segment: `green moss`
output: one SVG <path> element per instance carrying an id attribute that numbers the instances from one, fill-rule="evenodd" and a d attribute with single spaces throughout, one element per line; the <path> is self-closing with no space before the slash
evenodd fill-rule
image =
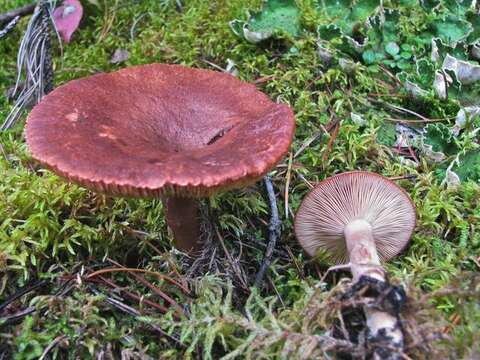
<path id="1" fill-rule="evenodd" d="M 235 62 L 241 79 L 253 82 L 273 99 L 289 104 L 296 114 L 297 129 L 292 147 L 293 158 L 289 174 L 288 205 L 284 196 L 288 164 L 286 159 L 272 173 L 282 224 L 282 235 L 263 292 L 248 294 L 248 289 L 241 290 L 235 270 L 225 276 L 209 274 L 190 282 L 197 296 L 192 298 L 152 276 L 147 279 L 191 312 L 190 320 L 176 320 L 171 313 L 165 315 L 105 285 L 83 281 L 64 297 L 54 296 L 63 281 L 102 266 L 112 266 L 107 257 L 129 266 L 142 268 L 173 276 L 186 267 L 171 249 L 171 237 L 166 228 L 160 201 L 115 199 L 95 194 L 66 182 L 35 164 L 28 153 L 19 124 L 17 129 L 0 135 L 0 302 L 34 279 L 48 279 L 49 286 L 22 297 L 15 305 L 18 310 L 34 304 L 40 311 L 14 325 L 0 328 L 0 354 L 6 348 L 22 359 L 37 356 L 58 336 L 65 335 L 68 340 L 51 350 L 54 356 L 93 358 L 101 353 L 147 355 L 155 358 L 218 357 L 224 356 L 278 358 L 298 355 L 284 349 L 305 349 L 311 336 L 324 335 L 326 326 L 321 316 L 311 318 L 305 307 L 320 307 L 339 278 L 329 277 L 326 284 L 319 284 L 319 274 L 295 242 L 292 216 L 312 184 L 338 172 L 358 169 L 371 170 L 387 176 L 415 175 L 415 179 L 400 182 L 416 203 L 418 220 L 415 234 L 407 251 L 387 265 L 388 272 L 397 280 L 407 282 L 424 295 L 448 286 L 462 289 L 467 282 L 457 278 L 463 271 L 478 272 L 480 205 L 480 187 L 473 181 L 464 183 L 455 189 L 447 189 L 435 175 L 438 165 L 428 163 L 421 158 L 418 168 L 407 167 L 388 148 L 395 142 L 395 126 L 383 119 L 404 117 L 408 121 L 413 115 L 391 110 L 391 105 L 412 110 L 427 117 L 446 119 L 446 128 L 458 110 L 458 104 L 451 100 L 444 101 L 429 95 L 420 101 L 408 98 L 395 79 L 376 63 L 365 67 L 358 55 L 354 71 L 347 73 L 338 65 L 339 51 L 328 45 L 334 56 L 332 63 L 326 64 L 318 58 L 317 27 L 331 21 L 319 9 L 318 1 L 297 1 L 303 32 L 288 41 L 267 41 L 258 46 L 236 36 L 229 27 L 229 21 L 244 18 L 247 10 L 261 8 L 263 1 L 198 0 L 184 1 L 182 12 L 177 9 L 176 0 L 101 1 L 99 6 L 86 4 L 85 17 L 71 44 L 64 47 L 64 57 L 55 56 L 56 85 L 101 71 L 111 71 L 125 66 L 155 62 L 180 63 L 191 66 L 209 68 L 211 62 L 224 68 L 229 58 Z M 238 269 L 229 262 L 238 259 L 250 286 L 263 257 L 268 237 L 269 207 L 262 181 L 248 188 L 219 195 L 211 199 L 212 211 L 230 257 L 227 268 Z M 444 346 L 458 358 L 468 357 L 478 329 L 475 324 L 480 312 L 471 297 L 459 297 L 455 292 L 430 300 L 443 320 L 458 313 L 460 321 L 451 332 L 452 340 Z M 15 81 L 15 59 L 21 32 L 27 26 L 25 18 L 16 30 L 0 42 L 0 120 L 5 118 L 11 107 L 3 93 Z M 399 18 L 400 38 L 419 45 L 414 49 L 398 43 L 401 52 L 428 53 L 426 46 L 415 40 L 418 33 L 426 31 L 429 19 L 422 11 L 413 11 L 412 16 Z M 107 277 L 119 285 L 165 307 L 169 304 L 150 289 L 124 273 Z M 92 288 L 141 310 L 143 316 L 138 318 L 122 313 L 93 292 Z M 454 140 L 459 149 L 469 151 L 476 148 L 476 140 L 465 130 Z M 117 48 L 127 49 L 130 56 L 125 63 L 114 65 L 108 61 Z M 467 158 L 464 178 L 477 170 L 477 157 Z M 352 112 L 363 116 L 368 124 L 361 128 L 350 121 Z M 182 342 L 183 347 L 151 328 L 152 323 Z M 28 1 L 0 3 L 1 12 Z M 393 8 L 410 6 L 407 1 L 386 2 Z M 338 131 L 326 134 L 323 129 L 338 123 Z M 215 256 L 225 259 L 224 247 L 220 247 Z M 318 346 L 311 358 L 321 357 Z M 419 78 L 432 75 L 419 72 Z"/>
<path id="2" fill-rule="evenodd" d="M 458 165 L 454 166 L 452 170 L 459 176 L 462 181 L 471 181 L 478 182 L 480 179 L 480 151 L 470 151 L 459 157 Z"/>

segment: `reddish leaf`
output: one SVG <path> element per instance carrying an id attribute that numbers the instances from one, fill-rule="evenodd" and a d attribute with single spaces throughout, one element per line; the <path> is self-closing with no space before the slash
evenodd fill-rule
<path id="1" fill-rule="evenodd" d="M 78 27 L 83 14 L 83 8 L 79 0 L 65 0 L 62 6 L 57 7 L 54 11 L 53 16 L 57 30 L 60 35 L 65 43 L 69 43 L 72 35 Z"/>

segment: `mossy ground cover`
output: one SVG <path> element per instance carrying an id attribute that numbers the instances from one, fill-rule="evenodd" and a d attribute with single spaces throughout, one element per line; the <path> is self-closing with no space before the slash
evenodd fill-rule
<path id="1" fill-rule="evenodd" d="M 55 60 L 56 85 L 98 72 L 115 70 L 126 66 L 156 62 L 175 63 L 204 68 L 226 67 L 228 58 L 234 62 L 240 78 L 253 83 L 275 100 L 289 104 L 296 114 L 297 128 L 290 154 L 270 173 L 277 198 L 283 232 L 260 290 L 252 286 L 264 255 L 269 234 L 270 206 L 263 181 L 244 189 L 215 196 L 206 204 L 213 222 L 210 230 L 217 243 L 214 265 L 208 273 L 187 278 L 188 262 L 172 249 L 159 200 L 116 199 L 93 193 L 67 182 L 38 166 L 29 155 L 22 132 L 23 122 L 0 135 L 0 305 L 15 295 L 19 297 L 0 309 L 0 358 L 35 359 L 44 353 L 55 358 L 264 358 L 326 358 L 333 354 L 328 331 L 335 319 L 334 293 L 341 290 L 348 273 L 334 273 L 321 280 L 329 265 L 309 259 L 297 245 L 293 231 L 293 215 L 312 184 L 339 172 L 362 169 L 393 178 L 410 194 L 418 210 L 417 228 L 407 251 L 385 266 L 394 281 L 405 284 L 411 297 L 410 309 L 417 318 L 417 331 L 431 326 L 446 336 L 431 343 L 431 353 L 411 351 L 412 358 L 474 358 L 480 354 L 480 313 L 477 275 L 480 267 L 480 195 L 476 157 L 469 157 L 468 170 L 460 170 L 462 183 L 452 185 L 445 181 L 446 162 L 435 163 L 416 146 L 407 151 L 395 145 L 397 123 L 420 128 L 433 120 L 451 129 L 462 103 L 459 95 L 441 98 L 425 85 L 422 97 L 412 96 L 402 79 L 409 79 L 422 86 L 422 73 L 411 72 L 420 51 L 430 51 L 424 40 L 415 43 L 415 35 L 433 32 L 439 36 L 464 36 L 421 11 L 405 13 L 412 1 L 389 1 L 384 4 L 398 13 L 401 31 L 381 47 L 382 36 L 372 35 L 369 52 L 359 55 L 351 52 L 346 36 L 358 40 L 364 30 L 349 26 L 349 16 L 365 17 L 369 4 L 348 13 L 334 12 L 327 2 L 304 0 L 282 4 L 298 8 L 284 10 L 288 17 L 287 31 L 273 28 L 273 36 L 255 45 L 234 33 L 229 22 L 235 19 L 246 21 L 246 10 L 260 11 L 261 1 L 106 0 L 85 2 L 85 16 L 72 41 Z M 12 106 L 4 92 L 14 84 L 16 55 L 26 19 L 0 43 L 0 121 L 7 116 Z M 449 149 L 455 148 L 449 159 L 477 149 L 475 120 L 447 144 Z M 442 14 L 472 20 L 456 2 L 446 1 L 440 3 Z M 116 49 L 127 49 L 130 58 L 121 64 L 109 63 Z M 333 15 L 338 20 L 330 34 L 338 34 L 318 48 Z M 0 3 L 0 13 L 28 2 L 17 0 Z M 122 270 L 122 266 L 144 270 L 138 274 Z M 415 338 L 413 342 L 429 344 L 426 338 Z M 334 57 L 325 61 L 325 48 Z M 114 272 L 96 272 L 111 267 Z"/>

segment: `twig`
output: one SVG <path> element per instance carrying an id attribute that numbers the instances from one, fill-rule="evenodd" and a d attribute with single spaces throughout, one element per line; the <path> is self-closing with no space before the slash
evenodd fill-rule
<path id="1" fill-rule="evenodd" d="M 340 121 L 336 122 L 336 123 L 330 138 L 327 144 L 326 150 L 325 151 L 322 157 L 323 162 L 324 166 L 327 162 L 327 159 L 332 149 L 334 143 L 336 139 L 339 132 L 340 126 Z"/>
<path id="2" fill-rule="evenodd" d="M 380 65 L 380 67 L 397 85 L 402 86 L 402 84 L 400 80 L 387 69 L 384 66 Z"/>
<path id="3" fill-rule="evenodd" d="M 305 149 L 309 147 L 311 143 L 312 143 L 320 137 L 320 136 L 324 134 L 321 132 L 317 132 L 316 134 L 312 136 L 303 143 L 300 148 L 293 156 L 293 158 L 295 158 L 299 156 Z"/>
<path id="4" fill-rule="evenodd" d="M 134 42 L 135 38 L 135 28 L 138 23 L 141 19 L 147 15 L 148 15 L 148 13 L 144 13 L 135 18 L 130 29 L 130 41 L 133 42 Z"/>
<path id="5" fill-rule="evenodd" d="M 368 100 L 374 103 L 377 103 L 397 112 L 403 113 L 407 113 L 414 116 L 418 117 L 418 118 L 423 120 L 426 122 L 431 122 L 432 119 L 430 119 L 424 116 L 409 109 L 404 108 L 400 106 L 392 104 L 379 100 L 369 97 Z"/>
<path id="6" fill-rule="evenodd" d="M 255 85 L 262 84 L 269 81 L 273 79 L 275 77 L 272 75 L 267 75 L 269 76 L 265 76 L 258 78 L 253 82 Z"/>
<path id="7" fill-rule="evenodd" d="M 152 301 L 148 299 L 142 299 L 142 297 L 127 290 L 117 285 L 110 280 L 101 276 L 98 277 L 105 283 L 115 289 L 123 293 L 128 297 L 139 302 L 144 303 L 162 312 L 163 313 L 167 313 L 168 309 L 167 308 Z"/>
<path id="8" fill-rule="evenodd" d="M 267 269 L 271 262 L 271 260 L 276 243 L 281 234 L 281 223 L 279 217 L 276 199 L 272 183 L 270 177 L 266 176 L 265 181 L 266 189 L 268 194 L 270 205 L 271 217 L 269 227 L 269 240 L 265 255 L 260 268 L 256 276 L 254 286 L 260 288 L 264 276 Z"/>
<path id="9" fill-rule="evenodd" d="M 36 282 L 32 285 L 22 289 L 3 302 L 0 306 L 0 312 L 10 304 L 21 297 L 30 292 L 33 291 L 38 288 L 42 287 L 48 283 L 48 282 L 44 280 Z"/>
<path id="10" fill-rule="evenodd" d="M 375 93 L 371 93 L 367 95 L 369 96 L 378 97 L 396 97 L 403 98 L 407 97 L 407 95 L 401 94 L 389 94 Z"/>
<path id="11" fill-rule="evenodd" d="M 140 316 L 140 312 L 130 306 L 125 304 L 118 300 L 108 296 L 97 290 L 92 286 L 88 286 L 92 292 L 96 295 L 101 295 L 105 296 L 105 301 L 109 304 L 122 311 L 130 315 L 135 316 Z"/>
<path id="12" fill-rule="evenodd" d="M 11 22 L 14 18 L 19 17 L 21 17 L 29 15 L 33 13 L 36 6 L 36 5 L 35 1 L 34 3 L 15 9 L 9 11 L 3 14 L 0 14 L 0 25 Z"/>
<path id="13" fill-rule="evenodd" d="M 417 164 L 420 164 L 420 162 L 416 156 L 414 151 L 413 150 L 412 146 L 409 144 L 407 144 L 408 150 L 410 154 L 414 160 Z"/>
<path id="14" fill-rule="evenodd" d="M 101 292 L 90 286 L 90 290 L 96 295 L 101 295 L 105 296 L 105 301 L 110 305 L 125 313 L 130 315 L 136 318 L 140 317 L 141 315 L 139 311 L 125 304 L 120 301 L 113 298 L 107 296 Z M 156 331 L 160 333 L 164 336 L 173 341 L 179 345 L 184 349 L 185 345 L 179 341 L 180 340 L 170 335 L 163 330 L 159 327 L 154 324 L 146 323 Z"/>
<path id="15" fill-rule="evenodd" d="M 417 175 L 411 174 L 410 175 L 398 176 L 393 177 L 389 177 L 389 180 L 393 181 L 406 180 L 412 180 L 417 178 Z"/>
<path id="16" fill-rule="evenodd" d="M 289 257 L 292 261 L 297 271 L 297 273 L 301 280 L 305 280 L 305 276 L 304 272 L 298 263 L 297 260 L 293 254 L 292 250 L 291 249 L 287 244 L 285 247 L 288 255 Z"/>
<path id="17" fill-rule="evenodd" d="M 405 119 L 389 118 L 385 118 L 386 121 L 402 123 L 434 123 L 447 121 L 456 118 L 454 117 L 446 117 L 448 118 L 436 119 Z"/>
<path id="18" fill-rule="evenodd" d="M 285 218 L 288 219 L 289 201 L 289 189 L 291 176 L 291 172 L 293 159 L 293 154 L 290 152 L 289 160 L 288 165 L 286 177 L 285 186 L 285 194 L 284 198 L 285 200 Z"/>
<path id="19" fill-rule="evenodd" d="M 266 275 L 266 277 L 271 286 L 275 292 L 283 308 L 287 307 L 286 306 L 279 292 L 270 276 Z"/>
<path id="20" fill-rule="evenodd" d="M 311 189 L 315 186 L 310 182 L 301 174 L 296 172 L 297 177 L 298 177 L 306 184 L 309 189 Z"/>
<path id="21" fill-rule="evenodd" d="M 31 306 L 16 313 L 2 318 L 0 318 L 0 327 L 4 325 L 8 325 L 22 319 L 26 316 L 35 312 L 36 308 L 33 306 Z"/>
<path id="22" fill-rule="evenodd" d="M 184 312 L 180 305 L 168 295 L 159 288 L 156 286 L 152 284 L 142 277 L 138 275 L 133 272 L 131 272 L 131 274 L 135 279 L 143 284 L 149 288 L 166 301 L 175 308 L 180 316 L 185 314 L 184 313 Z M 119 264 L 110 259 L 109 260 L 109 261 L 119 267 L 124 268 Z"/>
<path id="23" fill-rule="evenodd" d="M 15 28 L 20 19 L 20 16 L 18 16 L 13 19 L 1 30 L 0 31 L 0 39 L 4 37 Z"/>
<path id="24" fill-rule="evenodd" d="M 242 286 L 245 290 L 248 290 L 248 285 L 246 280 L 238 266 L 227 249 L 222 236 L 216 225 L 214 225 L 214 227 L 217 237 L 218 238 L 225 253 L 227 258 L 227 260 L 230 264 L 235 274 L 239 280 Z"/>
<path id="25" fill-rule="evenodd" d="M 99 270 L 89 274 L 86 278 L 89 279 L 96 276 L 107 273 L 114 272 L 129 272 L 133 273 L 136 272 L 148 274 L 166 280 L 182 289 L 186 294 L 190 294 L 190 291 L 177 281 L 166 275 L 151 271 L 142 269 L 121 267 L 119 268 L 107 268 Z"/>
<path id="26" fill-rule="evenodd" d="M 329 267 L 326 272 L 325 272 L 321 278 L 320 282 L 322 283 L 325 282 L 326 277 L 332 272 L 340 270 L 350 269 L 351 268 L 351 264 L 349 263 L 347 264 L 341 264 Z"/>
<path id="27" fill-rule="evenodd" d="M 453 328 L 459 324 L 461 320 L 461 316 L 457 313 L 453 313 L 449 318 L 449 322 L 450 320 L 451 324 L 445 327 L 442 332 L 444 333 L 442 334 L 448 334 Z"/>
<path id="28" fill-rule="evenodd" d="M 225 72 L 227 71 L 220 66 L 208 60 L 202 58 L 199 60 L 214 68 L 220 71 Z"/>
<path id="29" fill-rule="evenodd" d="M 45 348 L 45 349 L 39 359 L 40 360 L 46 359 L 47 356 L 50 351 L 56 346 L 68 337 L 66 335 L 62 335 L 57 337 Z"/>
<path id="30" fill-rule="evenodd" d="M 2 318 L 0 316 L 0 327 L 4 325 L 8 325 L 22 319 L 26 316 L 36 312 L 36 307 L 30 306 L 12 315 L 7 316 Z M 41 287 L 50 282 L 43 280 L 27 288 L 22 290 L 4 302 L 1 306 L 0 310 L 2 309 L 15 300 L 31 291 L 35 290 L 36 288 Z M 68 280 L 56 291 L 55 296 L 64 296 L 75 286 L 69 286 L 72 280 Z M 38 309 L 41 311 L 43 309 Z"/>

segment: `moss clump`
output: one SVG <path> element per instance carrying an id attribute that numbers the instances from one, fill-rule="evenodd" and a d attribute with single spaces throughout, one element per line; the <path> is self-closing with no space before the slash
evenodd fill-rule
<path id="1" fill-rule="evenodd" d="M 233 61 L 241 79 L 253 82 L 273 99 L 290 104 L 296 114 L 297 126 L 291 161 L 287 159 L 271 174 L 283 226 L 282 234 L 261 291 L 250 289 L 263 257 L 268 239 L 269 204 L 261 182 L 247 189 L 220 195 L 211 200 L 211 213 L 216 222 L 212 232 L 219 243 L 215 255 L 223 264 L 217 269 L 231 268 L 227 275 L 212 268 L 212 273 L 193 279 L 184 278 L 183 258 L 171 250 L 171 237 L 165 226 L 161 205 L 158 201 L 114 199 L 95 194 L 68 183 L 36 165 L 28 154 L 19 123 L 18 128 L 0 135 L 0 304 L 9 303 L 0 309 L 2 320 L 32 306 L 36 311 L 0 327 L 0 358 L 5 353 L 22 360 L 37 357 L 53 343 L 48 355 L 69 358 L 123 357 L 184 358 L 256 357 L 275 358 L 311 354 L 311 358 L 322 358 L 325 344 L 321 342 L 331 324 L 331 308 L 326 306 L 341 276 L 336 273 L 319 282 L 327 267 L 316 267 L 302 252 L 295 240 L 291 219 L 310 185 L 335 173 L 357 169 L 370 170 L 386 176 L 412 176 L 399 182 L 411 195 L 418 212 L 418 225 L 409 249 L 386 266 L 392 277 L 411 286 L 411 295 L 427 304 L 429 317 L 418 316 L 421 326 L 439 318 L 449 339 L 435 345 L 439 358 L 465 358 L 473 355 L 480 312 L 473 299 L 472 281 L 460 274 L 478 272 L 480 205 L 480 188 L 476 182 L 464 182 L 457 188 L 448 189 L 434 174 L 438 166 L 421 159 L 417 169 L 405 165 L 391 150 L 393 131 L 386 142 L 379 144 L 376 129 L 386 117 L 410 121 L 413 115 L 399 112 L 399 108 L 411 110 L 427 118 L 442 119 L 451 127 L 459 105 L 430 96 L 413 101 L 384 64 L 365 65 L 360 58 L 352 57 L 355 65 L 347 72 L 338 61 L 344 54 L 331 47 L 333 59 L 327 64 L 318 56 L 317 27 L 330 21 L 319 10 L 315 0 L 296 0 L 303 29 L 299 37 L 253 45 L 233 34 L 228 21 L 243 18 L 247 9 L 260 9 L 263 1 L 234 1 L 118 0 L 101 2 L 85 2 L 85 17 L 71 44 L 64 47 L 64 57 L 55 56 L 56 85 L 84 76 L 121 67 L 154 62 L 178 63 L 202 68 L 225 67 L 228 59 Z M 8 37 L 0 40 L 0 122 L 5 118 L 12 106 L 3 94 L 15 81 L 16 52 L 27 18 Z M 414 11 L 411 17 L 399 20 L 402 37 L 414 42 L 416 33 L 427 28 L 429 17 Z M 120 268 L 118 264 L 150 272 L 138 278 L 124 271 L 87 277 L 100 268 Z M 476 140 L 463 132 L 455 140 L 460 149 L 474 149 Z M 110 64 L 110 56 L 119 48 L 127 50 L 130 58 L 122 64 Z M 39 279 L 48 283 L 11 301 L 12 297 Z M 363 128 L 350 123 L 351 113 L 360 114 L 368 121 Z M 1 12 L 29 1 L 13 1 L 0 4 Z M 389 2 L 392 7 L 407 9 L 409 1 Z M 187 292 L 170 282 L 166 276 L 191 289 Z M 189 318 L 177 316 L 178 306 L 183 307 Z"/>

